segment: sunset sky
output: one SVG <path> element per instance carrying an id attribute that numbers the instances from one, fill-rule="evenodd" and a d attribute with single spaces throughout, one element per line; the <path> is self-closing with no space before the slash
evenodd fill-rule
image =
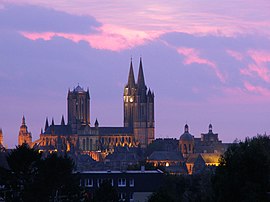
<path id="1" fill-rule="evenodd" d="M 28 128 L 35 140 L 39 137 L 40 131 L 44 127 L 46 116 L 51 122 L 52 116 L 58 125 L 63 114 L 67 121 L 67 110 L 66 103 L 68 88 L 72 89 L 79 84 L 85 89 L 89 88 L 91 100 L 91 124 L 97 118 L 101 126 L 123 126 L 123 89 L 127 81 L 130 60 L 132 56 L 136 78 L 138 73 L 139 58 L 142 57 L 146 83 L 155 93 L 155 105 L 156 137 L 168 137 L 179 138 L 183 132 L 185 123 L 189 124 L 191 134 L 197 137 L 208 131 L 208 124 L 212 123 L 214 132 L 219 133 L 219 138 L 225 142 L 233 142 L 236 138 L 242 139 L 264 133 L 270 134 L 270 0 L 204 0 L 136 1 L 68 0 L 0 0 L 0 127 L 3 131 L 5 145 L 10 148 L 17 144 L 18 134 L 22 116 L 25 115 Z"/>

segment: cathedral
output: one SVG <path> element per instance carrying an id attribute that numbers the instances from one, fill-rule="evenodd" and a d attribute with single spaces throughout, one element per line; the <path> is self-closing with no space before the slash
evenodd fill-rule
<path id="1" fill-rule="evenodd" d="M 123 97 L 124 117 L 124 122 L 122 127 L 100 127 L 97 118 L 92 126 L 90 123 L 90 108 L 90 96 L 89 89 L 85 90 L 80 86 L 68 91 L 67 100 L 68 117 L 66 124 L 63 116 L 60 124 L 58 125 L 54 123 L 54 119 L 49 125 L 48 119 L 46 119 L 44 131 L 41 131 L 40 138 L 34 142 L 30 143 L 31 134 L 28 133 L 24 117 L 23 118 L 22 124 L 19 136 L 19 145 L 25 142 L 32 146 L 37 148 L 42 151 L 47 151 L 51 152 L 56 151 L 70 151 L 79 152 L 91 155 L 94 159 L 98 159 L 97 153 L 112 152 L 116 146 L 122 146 L 146 148 L 155 138 L 154 102 L 154 93 L 146 87 L 143 69 L 142 61 L 140 57 L 137 81 L 135 81 L 132 61 L 131 59 L 129 71 L 128 81 L 124 89 Z"/>

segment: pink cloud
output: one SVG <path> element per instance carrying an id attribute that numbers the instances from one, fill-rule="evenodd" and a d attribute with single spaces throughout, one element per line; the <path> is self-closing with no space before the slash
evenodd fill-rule
<path id="1" fill-rule="evenodd" d="M 145 43 L 159 37 L 163 33 L 159 32 L 148 32 L 132 30 L 121 27 L 119 27 L 108 25 L 104 25 L 98 29 L 98 34 L 91 34 L 85 35 L 81 34 L 52 32 L 35 33 L 29 32 L 20 32 L 23 36 L 31 40 L 43 39 L 44 40 L 50 40 L 56 36 L 65 38 L 70 40 L 74 42 L 85 41 L 92 47 L 98 49 L 103 49 L 107 50 L 118 51 L 131 48 Z"/>
<path id="2" fill-rule="evenodd" d="M 245 56 L 241 53 L 233 50 L 226 50 L 227 54 L 231 56 L 237 60 L 242 61 L 244 57 Z"/>
<path id="3" fill-rule="evenodd" d="M 200 57 L 200 53 L 199 50 L 193 48 L 181 47 L 179 48 L 177 48 L 177 52 L 182 55 L 185 56 L 184 63 L 184 64 L 189 65 L 193 63 L 202 64 L 204 64 L 211 67 L 214 71 L 216 75 L 219 79 L 220 81 L 224 83 L 225 82 L 225 78 L 224 76 L 217 67 L 215 63 L 207 59 Z"/>
<path id="4" fill-rule="evenodd" d="M 245 89 L 250 92 L 261 95 L 265 97 L 266 97 L 270 98 L 270 90 L 266 88 L 259 86 L 257 86 L 253 85 L 246 81 L 247 82 L 244 82 Z"/>
<path id="5" fill-rule="evenodd" d="M 266 82 L 270 83 L 270 71 L 268 65 L 268 64 L 270 61 L 270 52 L 262 50 L 250 50 L 248 51 L 247 52 L 248 56 L 252 59 L 254 63 L 248 64 L 248 67 L 244 69 L 241 69 L 240 72 L 242 75 L 246 75 L 252 77 L 253 77 L 256 75 Z"/>

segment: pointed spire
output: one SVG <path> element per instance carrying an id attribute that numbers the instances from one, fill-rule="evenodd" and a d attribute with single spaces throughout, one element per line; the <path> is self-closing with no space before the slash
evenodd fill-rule
<path id="1" fill-rule="evenodd" d="M 100 126 L 99 125 L 99 123 L 96 117 L 95 126 L 96 127 Z"/>
<path id="2" fill-rule="evenodd" d="M 62 115 L 61 121 L 61 125 L 65 125 L 64 116 Z"/>
<path id="3" fill-rule="evenodd" d="M 46 131 L 49 126 L 48 122 L 48 118 L 46 116 L 46 119 L 44 131 Z"/>
<path id="4" fill-rule="evenodd" d="M 142 59 L 140 56 L 140 60 L 139 69 L 138 78 L 137 82 L 139 90 L 140 89 L 145 88 L 145 83 L 143 70 L 142 63 Z"/>
<path id="5" fill-rule="evenodd" d="M 25 125 L 25 118 L 23 114 L 22 121 L 22 125 Z"/>
<path id="6" fill-rule="evenodd" d="M 54 118 L 52 118 L 52 124 L 50 125 L 54 126 Z"/>
<path id="7" fill-rule="evenodd" d="M 43 129 L 41 127 L 41 134 L 43 134 Z"/>
<path id="8" fill-rule="evenodd" d="M 132 58 L 131 57 L 130 67 L 128 80 L 128 84 L 126 84 L 130 87 L 134 87 L 135 85 L 134 71 L 133 70 Z"/>

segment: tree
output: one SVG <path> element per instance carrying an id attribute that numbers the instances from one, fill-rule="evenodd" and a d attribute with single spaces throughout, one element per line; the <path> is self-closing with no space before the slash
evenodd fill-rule
<path id="1" fill-rule="evenodd" d="M 34 180 L 38 172 L 38 164 L 41 159 L 41 155 L 34 149 L 29 148 L 28 144 L 22 144 L 21 146 L 17 146 L 16 149 L 12 150 L 10 154 L 7 155 L 7 161 L 9 169 L 1 168 L 0 177 L 1 175 L 2 182 L 9 191 L 7 195 L 8 200 L 15 201 L 22 201 L 26 194 L 26 190 L 30 187 Z"/>
<path id="2" fill-rule="evenodd" d="M 213 180 L 213 184 L 216 197 L 216 201 L 265 201 L 269 200 L 266 193 L 270 191 L 270 140 L 269 136 L 263 135 L 258 135 L 257 137 L 251 138 L 246 138 L 245 142 L 241 142 L 238 144 L 234 144 L 228 148 L 228 149 L 222 157 L 220 162 L 220 166 L 216 170 L 216 174 Z"/>
<path id="3" fill-rule="evenodd" d="M 26 144 L 17 147 L 7 156 L 8 168 L 0 168 L 0 180 L 2 184 L 4 184 L 7 191 L 5 191 L 5 201 L 25 201 L 29 202 L 34 201 L 78 201 L 81 199 L 82 191 L 79 186 L 79 181 L 73 173 L 74 165 L 73 160 L 65 155 L 60 157 L 57 153 L 53 153 L 46 158 L 42 158 L 42 156 L 37 150 L 29 148 Z"/>
<path id="4" fill-rule="evenodd" d="M 56 153 L 53 153 L 46 158 L 41 161 L 39 165 L 39 172 L 33 185 L 31 188 L 32 192 L 28 197 L 28 201 L 32 200 L 45 201 L 51 201 L 55 200 L 57 201 L 61 200 L 62 201 L 69 200 L 75 201 L 79 199 L 81 191 L 79 185 L 79 181 L 76 176 L 72 174 L 74 168 L 74 164 L 72 160 L 67 155 L 61 156 Z"/>
<path id="5" fill-rule="evenodd" d="M 94 196 L 93 201 L 96 202 L 118 202 L 118 195 L 117 190 L 113 187 L 112 186 L 109 180 L 105 180 L 100 186 L 94 193 Z"/>

